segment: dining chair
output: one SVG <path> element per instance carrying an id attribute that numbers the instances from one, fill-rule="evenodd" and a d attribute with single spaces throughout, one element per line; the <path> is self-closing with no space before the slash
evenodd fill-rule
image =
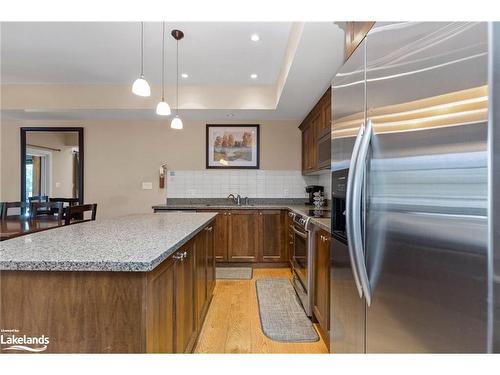
<path id="1" fill-rule="evenodd" d="M 49 202 L 62 202 L 64 205 L 65 203 L 69 206 L 74 206 L 78 204 L 79 202 L 79 198 L 62 198 L 57 197 L 53 198 L 49 198 Z"/>
<path id="2" fill-rule="evenodd" d="M 38 219 L 42 217 L 46 217 L 53 216 L 57 215 L 57 220 L 62 222 L 64 212 L 63 203 L 61 202 L 32 202 L 30 205 L 30 219 Z"/>
<path id="3" fill-rule="evenodd" d="M 46 195 L 37 195 L 39 196 L 34 196 L 28 197 L 28 200 L 30 204 L 33 202 L 48 202 L 48 196 Z"/>
<path id="4" fill-rule="evenodd" d="M 97 204 L 86 204 L 82 205 L 69 206 L 65 208 L 65 217 L 64 215 L 65 225 L 77 223 L 79 222 L 92 221 L 96 219 Z M 84 219 L 84 212 L 91 212 L 91 219 Z"/>
<path id="5" fill-rule="evenodd" d="M 28 208 L 28 204 L 26 202 L 22 202 L 18 201 L 20 202 L 2 202 L 1 206 L 1 218 L 4 219 L 8 219 L 9 217 L 20 217 L 23 213 L 23 209 Z M 19 209 L 19 213 L 15 215 L 10 215 L 9 216 L 8 210 L 11 209 L 15 209 L 13 208 L 17 208 Z"/>

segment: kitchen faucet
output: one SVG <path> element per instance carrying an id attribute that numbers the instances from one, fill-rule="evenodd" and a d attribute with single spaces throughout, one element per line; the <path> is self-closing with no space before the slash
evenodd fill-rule
<path id="1" fill-rule="evenodd" d="M 235 196 L 234 194 L 229 194 L 227 198 L 230 199 L 232 199 L 234 203 L 238 206 L 241 206 L 242 204 L 242 198 L 239 193 Z M 248 197 L 244 197 L 246 198 L 243 198 L 245 202 L 245 204 L 248 204 Z"/>

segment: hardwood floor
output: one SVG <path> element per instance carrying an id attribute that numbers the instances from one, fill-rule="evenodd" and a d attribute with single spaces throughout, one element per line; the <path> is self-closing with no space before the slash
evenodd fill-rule
<path id="1" fill-rule="evenodd" d="M 266 337 L 261 329 L 255 283 L 255 279 L 267 277 L 291 277 L 290 269 L 285 268 L 265 268 L 253 270 L 253 280 L 217 280 L 212 302 L 194 351 L 196 353 L 324 353 L 328 353 L 327 347 L 322 340 L 312 343 L 286 343 L 274 341 Z"/>

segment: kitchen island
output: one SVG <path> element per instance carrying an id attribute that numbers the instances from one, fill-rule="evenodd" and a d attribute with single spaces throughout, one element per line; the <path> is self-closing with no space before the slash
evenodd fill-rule
<path id="1" fill-rule="evenodd" d="M 31 349 L 55 353 L 147 353 L 158 352 L 167 353 L 191 351 L 206 314 L 215 283 L 215 261 L 213 240 L 214 213 L 173 213 L 163 215 L 141 214 L 71 225 L 3 241 L 0 250 L 0 328 L 5 336 L 46 337 L 50 343 L 43 345 L 30 345 Z M 15 352 L 11 345 L 1 343 L 2 353 Z"/>

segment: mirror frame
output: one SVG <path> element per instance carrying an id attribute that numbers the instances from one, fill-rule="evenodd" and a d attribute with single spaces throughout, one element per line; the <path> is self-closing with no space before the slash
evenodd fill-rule
<path id="1" fill-rule="evenodd" d="M 84 136 L 83 127 L 20 127 L 20 137 L 21 145 L 20 149 L 21 167 L 21 202 L 24 202 L 26 191 L 25 183 L 26 173 L 26 132 L 78 132 L 79 161 L 79 168 L 78 172 L 80 176 L 78 189 L 79 193 L 78 200 L 79 198 L 79 204 L 84 204 Z"/>

